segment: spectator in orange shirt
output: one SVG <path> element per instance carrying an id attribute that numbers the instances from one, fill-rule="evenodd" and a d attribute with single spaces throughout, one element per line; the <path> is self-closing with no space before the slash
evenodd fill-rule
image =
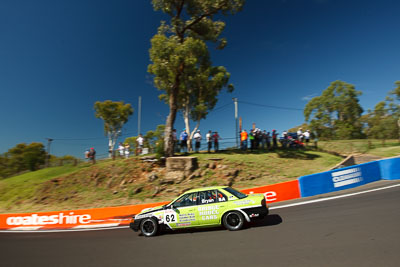
<path id="1" fill-rule="evenodd" d="M 240 132 L 241 144 L 241 149 L 244 151 L 248 150 L 247 149 L 247 144 L 248 132 L 247 134 L 246 130 L 242 130 L 241 134 Z"/>

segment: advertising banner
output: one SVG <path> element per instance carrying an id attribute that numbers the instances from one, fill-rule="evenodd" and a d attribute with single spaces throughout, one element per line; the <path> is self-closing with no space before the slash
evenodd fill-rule
<path id="1" fill-rule="evenodd" d="M 372 182 L 380 180 L 381 178 L 380 166 L 378 160 L 373 162 L 357 165 L 335 170 L 311 175 L 304 176 L 299 178 L 301 197 L 306 197 L 342 190 L 352 188 Z"/>
<path id="2" fill-rule="evenodd" d="M 47 212 L 24 213 L 8 214 L 0 214 L 0 230 L 35 230 L 44 229 L 48 230 L 55 229 L 73 229 L 109 227 L 113 227 L 123 225 L 128 225 L 133 215 L 137 214 L 143 209 L 167 204 L 168 202 L 153 203 L 115 207 L 74 210 Z M 242 190 L 241 191 L 248 194 L 257 193 L 263 193 L 268 203 L 300 198 L 299 184 L 297 180 L 287 182 Z"/>
<path id="3" fill-rule="evenodd" d="M 61 211 L 28 213 L 10 214 L 0 214 L 0 231 L 5 229 L 10 230 L 35 230 L 43 228 L 50 229 L 58 229 L 73 228 L 77 229 L 82 228 L 109 227 L 123 225 L 128 225 L 132 216 L 140 212 L 142 209 L 165 204 L 169 202 L 159 202 L 161 203 L 156 203 L 136 205 L 115 207 L 89 209 Z"/>
<path id="4" fill-rule="evenodd" d="M 268 203 L 288 200 L 293 199 L 300 198 L 299 183 L 297 179 L 292 181 L 286 182 L 270 185 L 259 187 L 242 190 L 240 191 L 247 194 L 258 194 L 260 193 L 264 195 Z"/>

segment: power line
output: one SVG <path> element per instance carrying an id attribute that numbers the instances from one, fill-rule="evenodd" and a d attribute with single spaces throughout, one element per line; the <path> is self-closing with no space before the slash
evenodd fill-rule
<path id="1" fill-rule="evenodd" d="M 231 105 L 233 103 L 228 103 L 224 105 L 210 111 L 212 112 L 223 109 L 224 108 Z"/>
<path id="2" fill-rule="evenodd" d="M 303 111 L 303 109 L 287 107 L 280 106 L 276 106 L 260 104 L 254 103 L 243 101 L 237 101 L 240 103 L 256 106 L 264 107 L 269 108 L 279 109 L 286 110 Z"/>

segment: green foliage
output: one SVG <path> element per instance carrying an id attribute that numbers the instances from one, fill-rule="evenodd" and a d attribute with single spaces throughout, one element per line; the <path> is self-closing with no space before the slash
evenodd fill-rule
<path id="1" fill-rule="evenodd" d="M 365 125 L 364 131 L 368 138 L 383 139 L 394 139 L 400 137 L 399 133 L 400 113 L 400 104 L 395 101 L 400 101 L 400 80 L 394 83 L 397 86 L 394 90 L 389 92 L 389 94 L 386 98 L 386 101 L 382 101 L 377 104 L 373 110 L 368 110 L 368 113 L 362 117 L 362 121 Z"/>
<path id="2" fill-rule="evenodd" d="M 305 119 L 309 122 L 313 131 L 316 132 L 319 138 L 332 139 L 353 139 L 362 137 L 362 125 L 360 119 L 363 110 L 360 106 L 358 96 L 361 95 L 361 91 L 356 91 L 354 85 L 352 85 L 342 81 L 334 81 L 328 88 L 324 90 L 321 96 L 314 97 L 313 99 L 308 102 L 304 110 Z"/>
<path id="3" fill-rule="evenodd" d="M 165 125 L 158 125 L 156 129 L 157 130 L 152 131 L 152 130 L 148 131 L 143 137 L 144 139 L 144 147 L 148 147 L 149 148 L 151 152 L 156 152 L 161 148 L 159 147 L 163 148 L 163 141 L 164 137 Z M 129 137 L 124 140 L 124 144 L 129 144 L 131 148 L 137 148 L 137 144 L 138 145 L 136 141 L 138 137 L 134 136 L 135 137 Z"/>
<path id="4" fill-rule="evenodd" d="M 114 102 L 109 100 L 105 100 L 107 101 L 101 102 L 97 101 L 94 105 L 95 113 L 96 118 L 101 118 L 104 122 L 104 130 L 109 139 L 109 151 L 114 149 L 115 144 L 117 139 L 121 134 L 123 125 L 127 122 L 129 118 L 133 113 L 133 109 L 130 104 L 126 104 L 122 101 L 118 102 Z"/>
<path id="5" fill-rule="evenodd" d="M 38 170 L 40 166 L 44 164 L 46 156 L 46 152 L 42 143 L 35 143 L 35 142 L 28 145 L 24 143 L 18 144 L 14 147 L 8 150 L 7 152 L 0 156 L 0 167 L 1 165 L 0 174 L 0 178 L 5 178 L 14 174 L 24 171 L 33 171 Z"/>
<path id="6" fill-rule="evenodd" d="M 129 144 L 130 149 L 136 148 L 137 147 L 137 143 L 136 141 L 138 137 L 136 136 L 132 136 L 134 137 L 129 137 L 125 138 L 124 142 L 122 143 L 127 144 Z"/>
<path id="7" fill-rule="evenodd" d="M 77 158 L 71 155 L 66 155 L 59 157 L 58 157 L 54 155 L 50 155 L 49 164 L 51 166 L 58 166 L 71 165 L 75 165 L 75 164 L 80 162 L 81 161 Z"/>
<path id="8" fill-rule="evenodd" d="M 183 109 L 186 113 L 186 117 L 192 116 L 197 122 L 207 115 L 207 111 L 215 106 L 217 95 L 222 88 L 227 86 L 230 91 L 233 87 L 227 85 L 230 75 L 224 67 L 212 67 L 206 42 L 215 43 L 217 48 L 222 49 L 226 44 L 226 40 L 219 37 L 225 27 L 225 23 L 221 21 L 214 21 L 213 17 L 218 14 L 233 14 L 241 10 L 244 0 L 153 0 L 152 3 L 155 10 L 160 10 L 172 17 L 168 23 L 162 22 L 157 34 L 151 39 L 151 48 L 149 52 L 152 63 L 148 68 L 148 72 L 154 75 L 154 85 L 165 93 L 160 95 L 160 99 L 166 101 L 170 108 L 170 113 L 167 119 L 165 135 L 165 150 L 168 156 L 173 156 L 172 130 L 178 109 Z"/>
<path id="9" fill-rule="evenodd" d="M 301 128 L 303 132 L 309 129 L 310 128 L 309 124 L 305 123 L 302 124 L 298 126 L 296 126 L 287 130 L 288 132 L 292 132 L 293 133 L 297 132 L 299 128 Z"/>

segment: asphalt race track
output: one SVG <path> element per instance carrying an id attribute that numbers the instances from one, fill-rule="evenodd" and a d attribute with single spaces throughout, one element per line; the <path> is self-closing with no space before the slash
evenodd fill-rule
<path id="1" fill-rule="evenodd" d="M 99 231 L 56 233 L 0 233 L 1 266 L 203 266 L 359 266 L 400 266 L 400 186 L 383 190 L 315 203 L 271 210 L 271 215 L 264 221 L 238 232 L 232 232 L 222 229 L 214 229 L 174 232 L 151 238 L 146 238 L 128 229 L 103 230 Z M 368 188 L 400 184 L 396 182 L 379 182 Z M 283 204 L 278 202 L 275 207 Z M 367 190 L 363 188 L 355 191 Z M 340 192 L 345 194 L 350 192 Z"/>

